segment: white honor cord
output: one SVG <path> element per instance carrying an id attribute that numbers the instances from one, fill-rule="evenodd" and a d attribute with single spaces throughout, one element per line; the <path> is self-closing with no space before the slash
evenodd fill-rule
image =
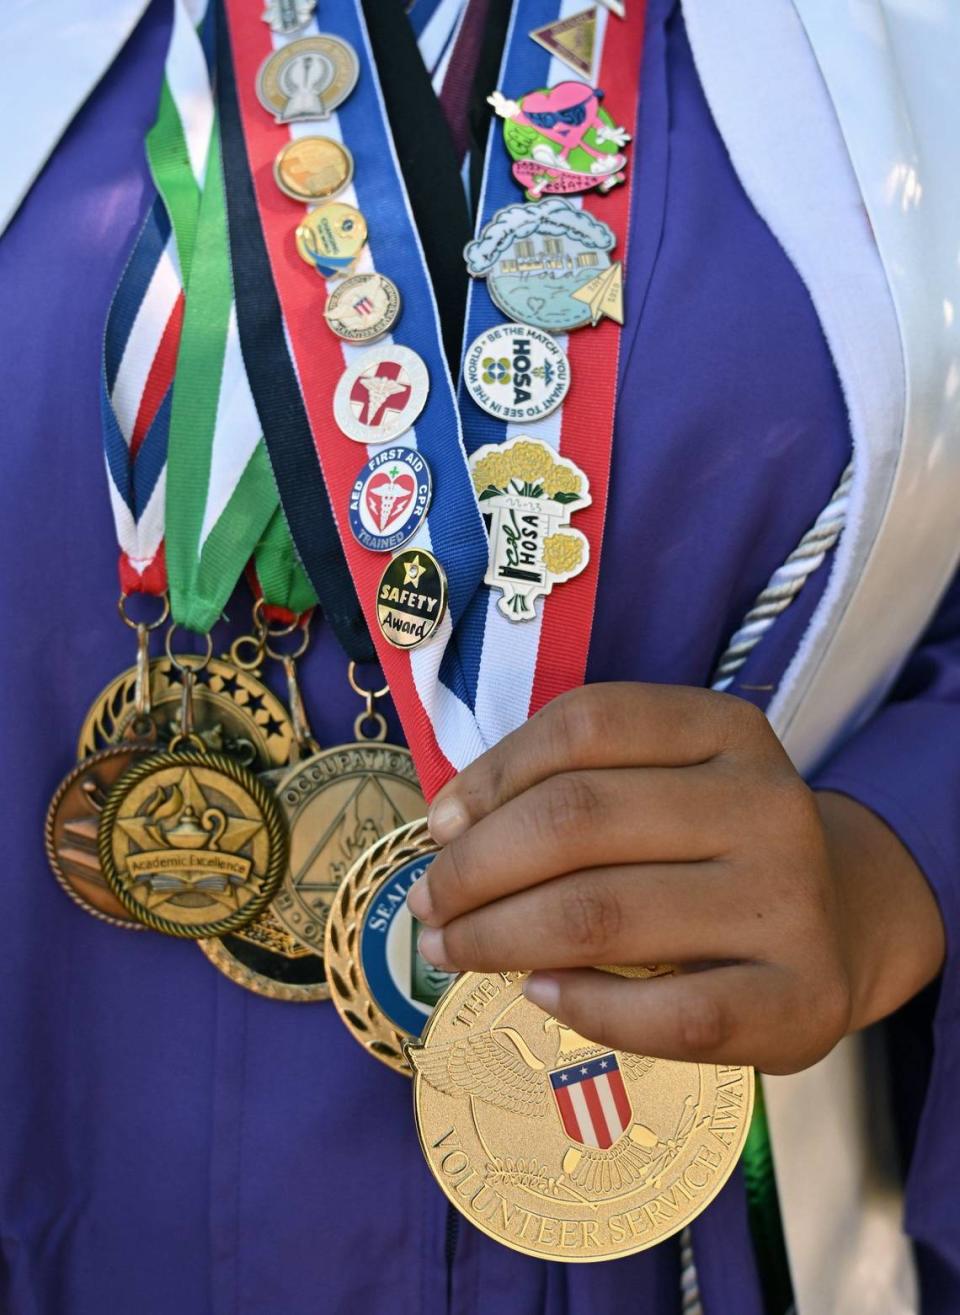
<path id="1" fill-rule="evenodd" d="M 845 525 L 853 468 L 852 461 L 845 469 L 827 505 L 783 565 L 776 570 L 733 636 L 718 663 L 711 688 L 721 691 L 727 689 L 749 655 L 779 616 L 797 596 L 812 573 L 817 570 L 836 543 Z"/>

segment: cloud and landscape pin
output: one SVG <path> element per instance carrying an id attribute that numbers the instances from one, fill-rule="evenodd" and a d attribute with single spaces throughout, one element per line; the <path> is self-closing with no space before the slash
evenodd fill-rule
<path id="1" fill-rule="evenodd" d="M 513 160 L 513 175 L 524 188 L 528 199 L 535 200 L 548 193 L 571 194 L 597 189 L 604 191 L 623 181 L 626 156 L 621 152 L 631 137 L 599 104 L 605 93 L 579 81 L 566 81 L 549 88 L 529 91 L 515 101 L 495 90 L 487 99 L 497 115 L 504 119 L 504 143 Z"/>
<path id="2" fill-rule="evenodd" d="M 354 536 L 362 546 L 372 551 L 385 552 L 396 550 L 413 537 L 425 519 L 431 501 L 432 483 L 429 466 L 415 449 L 399 446 L 392 446 L 375 454 L 359 471 L 350 495 L 349 506 L 349 523 Z"/>
<path id="3" fill-rule="evenodd" d="M 499 325 L 478 336 L 469 346 L 464 357 L 463 376 L 469 394 L 478 406 L 498 419 L 514 423 L 533 423 L 546 417 L 562 403 L 570 384 L 570 370 L 566 355 L 552 336 L 530 325 L 509 323 Z"/>
<path id="4" fill-rule="evenodd" d="M 339 428 L 350 439 L 367 445 L 391 441 L 411 428 L 423 409 L 429 390 L 429 377 L 426 365 L 420 356 L 409 348 L 393 344 L 374 349 L 348 368 L 338 381 L 334 395 L 334 417 Z"/>
<path id="5" fill-rule="evenodd" d="M 328 34 L 318 34 L 296 40 L 282 46 L 267 58 L 259 70 L 256 88 L 261 103 L 281 123 L 326 119 L 353 91 L 359 77 L 359 63 L 356 52 L 347 42 Z"/>
<path id="6" fill-rule="evenodd" d="M 617 316 L 616 287 L 623 288 L 619 262 L 611 264 L 610 255 L 617 239 L 608 225 L 561 197 L 549 197 L 537 203 L 515 203 L 496 212 L 464 252 L 469 275 L 486 279 L 489 295 L 498 308 L 515 321 L 554 333 L 565 332 L 593 323 L 605 314 L 622 323 L 622 309 Z M 608 282 L 613 292 L 609 296 L 603 288 Z"/>
<path id="7" fill-rule="evenodd" d="M 589 542 L 580 531 L 569 526 L 571 514 L 591 504 L 588 479 L 580 469 L 543 442 L 523 435 L 503 444 L 484 445 L 471 456 L 469 462 L 473 484 L 489 533 L 489 557 L 484 582 L 503 593 L 496 607 L 510 621 L 534 620 L 536 598 L 549 594 L 554 586 L 582 573 L 589 560 Z"/>

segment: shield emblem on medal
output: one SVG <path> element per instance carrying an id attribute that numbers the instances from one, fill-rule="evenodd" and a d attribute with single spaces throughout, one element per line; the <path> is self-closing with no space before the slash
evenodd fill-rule
<path id="1" fill-rule="evenodd" d="M 564 1130 L 573 1142 L 598 1150 L 607 1150 L 633 1123 L 632 1108 L 615 1052 L 608 1051 L 594 1058 L 585 1058 L 583 1062 L 551 1071 L 550 1079 L 553 1095 Z"/>

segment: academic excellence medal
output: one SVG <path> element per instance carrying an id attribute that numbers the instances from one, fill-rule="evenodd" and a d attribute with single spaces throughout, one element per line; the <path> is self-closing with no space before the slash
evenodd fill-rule
<path id="1" fill-rule="evenodd" d="M 514 101 L 495 90 L 488 99 L 496 114 L 504 120 L 504 144 L 513 161 L 513 175 L 524 188 L 527 199 L 535 200 L 548 193 L 571 194 L 599 189 L 603 193 L 625 179 L 626 156 L 621 152 L 631 136 L 600 105 L 604 92 L 579 81 L 567 81 L 526 93 Z"/>
<path id="2" fill-rule="evenodd" d="M 221 754 L 206 754 L 193 749 L 151 755 L 134 765 L 114 786 L 101 813 L 98 834 L 101 869 L 111 889 L 124 908 L 152 929 L 172 936 L 195 938 L 221 935 L 243 926 L 265 909 L 280 883 L 287 857 L 286 829 L 282 814 L 269 788 L 233 759 Z"/>
<path id="3" fill-rule="evenodd" d="M 403 1048 L 406 1042 L 419 1036 L 428 1018 L 455 975 L 437 969 L 420 957 L 417 948 L 420 927 L 407 908 L 406 895 L 413 883 L 425 872 L 439 848 L 430 837 L 425 820 L 417 821 L 384 836 L 361 856 L 344 879 L 327 919 L 325 952 L 332 999 L 344 1023 L 367 1052 L 400 1073 L 411 1073 Z"/>
<path id="4" fill-rule="evenodd" d="M 419 1136 L 429 1167 L 450 1202 L 479 1229 L 510 1248 L 543 1259 L 586 1262 L 617 1258 L 648 1248 L 679 1231 L 711 1202 L 733 1171 L 746 1138 L 753 1104 L 754 1071 L 741 1066 L 681 1063 L 634 1055 L 595 1044 L 527 1001 L 522 992 L 523 973 L 464 973 L 437 1003 L 419 1044 L 408 1045 L 406 1053 L 415 1071 L 414 1102 Z"/>
<path id="5" fill-rule="evenodd" d="M 351 867 L 383 836 L 426 814 L 426 804 L 420 789 L 411 755 L 402 747 L 368 739 L 322 751 L 290 771 L 277 789 L 277 799 L 285 814 L 290 838 L 289 861 L 271 909 L 279 922 L 297 941 L 316 955 L 323 956 L 326 924 L 335 895 Z"/>

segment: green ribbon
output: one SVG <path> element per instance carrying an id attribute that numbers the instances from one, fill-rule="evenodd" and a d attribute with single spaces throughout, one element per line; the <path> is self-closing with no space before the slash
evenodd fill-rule
<path id="1" fill-rule="evenodd" d="M 761 1081 L 757 1074 L 754 1112 L 741 1159 L 746 1189 L 749 1222 L 765 1308 L 767 1315 L 785 1315 L 794 1307 L 794 1297 L 780 1214 L 771 1144 Z"/>

